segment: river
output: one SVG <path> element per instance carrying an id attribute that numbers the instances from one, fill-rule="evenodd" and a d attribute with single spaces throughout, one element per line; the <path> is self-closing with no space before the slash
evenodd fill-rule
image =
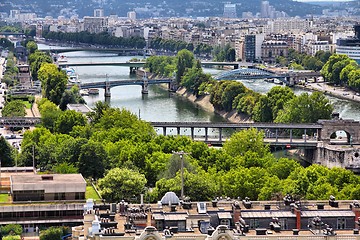
<path id="1" fill-rule="evenodd" d="M 158 86 L 150 86 L 148 95 L 141 94 L 141 86 L 122 86 L 111 88 L 111 94 L 110 105 L 114 107 L 126 108 L 146 121 L 194 121 L 217 122 L 222 122 L 227 121 L 215 113 L 210 113 L 196 106 L 192 103 Z M 74 67 L 82 82 L 104 81 L 107 76 L 108 80 L 137 78 L 133 75 L 129 75 L 129 67 L 109 66 L 93 66 L 89 67 Z M 108 53 L 89 51 L 83 51 L 79 52 L 72 52 L 64 53 L 69 63 L 74 62 L 96 62 L 127 61 L 134 56 L 118 56 L 114 54 Z M 340 112 L 340 117 L 360 120 L 360 104 L 345 100 L 333 97 L 328 97 L 334 105 L 335 111 Z M 271 89 L 275 84 L 270 83 L 260 80 L 253 81 L 245 80 L 244 85 L 253 90 L 258 92 L 265 93 Z M 95 102 L 104 100 L 104 90 L 100 88 L 99 95 L 93 96 L 85 96 L 84 98 L 90 107 L 94 106 Z M 215 74 L 220 72 L 220 70 L 204 68 L 204 72 Z M 38 44 L 39 49 L 48 49 L 52 46 L 47 46 L 42 44 Z M 298 89 L 294 89 L 296 95 L 305 91 Z M 139 58 L 143 56 L 135 56 Z"/>

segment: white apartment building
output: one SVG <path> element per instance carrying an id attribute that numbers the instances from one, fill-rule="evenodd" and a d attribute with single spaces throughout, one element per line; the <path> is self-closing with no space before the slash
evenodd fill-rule
<path id="1" fill-rule="evenodd" d="M 306 19 L 291 18 L 288 18 L 284 19 L 279 19 L 268 21 L 268 25 L 271 33 L 290 33 L 305 32 L 311 29 L 312 25 L 312 22 Z"/>

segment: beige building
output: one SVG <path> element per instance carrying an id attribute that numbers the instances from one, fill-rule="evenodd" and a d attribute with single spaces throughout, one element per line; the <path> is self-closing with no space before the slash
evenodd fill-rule
<path id="1" fill-rule="evenodd" d="M 68 200 L 85 200 L 86 182 L 81 174 L 51 174 L 49 175 L 14 175 L 10 176 L 10 184 L 12 197 L 14 202 L 21 201 L 45 201 Z"/>
<path id="2" fill-rule="evenodd" d="M 261 57 L 263 61 L 273 63 L 275 62 L 277 57 L 287 57 L 288 53 L 289 46 L 288 46 L 287 42 L 283 41 L 269 40 L 265 41 L 264 41 L 261 47 L 261 51 L 262 55 Z"/>

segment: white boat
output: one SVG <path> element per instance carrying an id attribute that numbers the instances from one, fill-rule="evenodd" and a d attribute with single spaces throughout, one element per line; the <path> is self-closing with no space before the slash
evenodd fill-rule
<path id="1" fill-rule="evenodd" d="M 57 61 L 60 62 L 67 62 L 67 57 L 63 55 L 62 55 L 58 57 Z"/>
<path id="2" fill-rule="evenodd" d="M 99 89 L 95 88 L 91 88 L 88 90 L 88 94 L 91 95 L 95 95 L 99 94 Z"/>
<path id="3" fill-rule="evenodd" d="M 78 75 L 74 74 L 70 75 L 68 77 L 68 82 L 72 84 L 80 84 L 81 82 L 79 78 L 78 79 Z"/>
<path id="4" fill-rule="evenodd" d="M 79 92 L 81 96 L 88 96 L 89 95 L 89 91 L 86 89 L 81 89 Z"/>
<path id="5" fill-rule="evenodd" d="M 274 80 L 275 85 L 276 84 L 282 84 L 282 81 L 276 78 Z"/>

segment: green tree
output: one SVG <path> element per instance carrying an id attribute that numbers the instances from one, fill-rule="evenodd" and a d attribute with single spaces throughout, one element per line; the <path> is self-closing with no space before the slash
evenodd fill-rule
<path id="1" fill-rule="evenodd" d="M 65 134 L 69 134 L 72 130 L 74 126 L 84 126 L 88 123 L 85 117 L 82 113 L 77 112 L 73 110 L 68 110 L 66 111 L 61 113 L 55 123 L 55 128 L 56 132 Z"/>
<path id="2" fill-rule="evenodd" d="M 29 52 L 29 54 L 31 54 L 35 53 L 36 50 L 38 50 L 38 48 L 37 44 L 33 41 L 29 41 L 26 45 L 26 47 Z"/>
<path id="3" fill-rule="evenodd" d="M 61 110 L 52 102 L 45 98 L 43 98 L 38 102 L 38 106 L 41 116 L 41 125 L 48 129 L 52 132 L 54 133 L 57 120 L 61 114 Z"/>
<path id="4" fill-rule="evenodd" d="M 40 233 L 40 240 L 61 240 L 63 235 L 64 236 L 66 235 L 70 232 L 68 228 L 64 227 L 51 227 L 45 230 L 42 230 Z"/>
<path id="5" fill-rule="evenodd" d="M 333 106 L 323 93 L 318 92 L 314 92 L 310 95 L 307 93 L 303 93 L 295 98 L 292 99 L 286 103 L 284 109 L 280 111 L 275 121 L 279 123 L 314 123 L 321 119 L 329 119 L 333 110 Z"/>
<path id="6" fill-rule="evenodd" d="M 66 88 L 66 85 L 68 81 L 68 79 L 65 72 L 64 71 L 60 71 L 55 64 L 48 63 L 44 63 L 40 68 L 38 72 L 38 77 L 42 84 L 43 93 L 43 97 L 45 97 L 57 105 L 59 105 L 61 100 L 61 98 Z"/>
<path id="7" fill-rule="evenodd" d="M 14 166 L 15 156 L 16 158 L 14 149 L 9 143 L 3 136 L 0 136 L 0 152 L 1 166 L 4 167 L 10 167 Z"/>
<path id="8" fill-rule="evenodd" d="M 351 88 L 359 92 L 360 92 L 360 69 L 356 69 L 356 70 L 351 71 L 348 76 L 349 76 L 349 80 L 348 83 Z"/>
<path id="9" fill-rule="evenodd" d="M 58 165 L 53 166 L 52 171 L 59 174 L 67 174 L 78 173 L 78 168 L 76 168 L 73 164 L 69 164 L 64 162 L 65 163 L 56 164 Z"/>
<path id="10" fill-rule="evenodd" d="M 24 117 L 26 114 L 25 108 L 25 104 L 22 101 L 18 100 L 13 100 L 15 101 L 8 102 L 4 107 L 2 110 L 2 116 L 7 117 Z"/>
<path id="11" fill-rule="evenodd" d="M 118 202 L 122 200 L 126 200 L 127 201 L 131 200 L 135 195 L 137 198 L 140 193 L 144 193 L 145 187 L 147 181 L 144 175 L 136 171 L 124 168 L 113 168 L 106 174 L 104 178 L 98 180 L 98 184 L 100 191 L 101 195 L 108 201 L 113 202 Z"/>
<path id="12" fill-rule="evenodd" d="M 1 227 L 1 233 L 4 235 L 21 235 L 22 233 L 22 228 L 20 224 L 10 224 L 2 226 Z"/>
<path id="13" fill-rule="evenodd" d="M 176 60 L 176 79 L 177 83 L 180 83 L 183 76 L 186 70 L 193 67 L 194 61 L 194 57 L 193 53 L 188 50 L 184 49 L 177 53 Z"/>
<path id="14" fill-rule="evenodd" d="M 35 51 L 35 53 L 31 54 L 28 59 L 29 59 L 30 68 L 32 77 L 34 80 L 38 80 L 38 72 L 41 67 L 44 63 L 52 63 L 52 59 L 51 56 L 43 52 L 39 51 Z"/>
<path id="15" fill-rule="evenodd" d="M 263 143 L 264 133 L 257 130 L 253 128 L 245 130 L 243 130 L 235 133 L 231 136 L 229 140 L 224 143 L 223 148 L 226 152 L 228 154 L 233 157 L 242 156 L 249 152 L 257 153 L 259 158 L 263 157 L 269 153 L 269 147 Z"/>
<path id="16" fill-rule="evenodd" d="M 181 83 L 181 85 L 185 87 L 188 90 L 193 91 L 195 95 L 198 95 L 199 93 L 199 88 L 201 84 L 209 82 L 211 78 L 211 75 L 209 74 L 205 74 L 202 70 L 201 65 L 199 69 L 199 67 L 194 67 L 187 70 L 182 78 Z"/>
<path id="17" fill-rule="evenodd" d="M 67 105 L 70 104 L 84 104 L 85 102 L 85 101 L 81 96 L 79 91 L 79 87 L 77 85 L 73 85 L 70 90 L 65 90 L 62 96 L 60 101 L 59 108 L 64 111 L 65 110 L 67 109 Z"/>
<path id="18" fill-rule="evenodd" d="M 263 95 L 264 96 L 261 96 L 255 105 L 254 109 L 253 110 L 253 120 L 257 122 L 271 122 L 273 119 L 273 115 L 271 105 L 267 96 Z"/>
<path id="19" fill-rule="evenodd" d="M 98 123 L 101 118 L 106 110 L 109 110 L 110 106 L 109 103 L 105 102 L 98 101 L 95 103 L 95 107 L 94 105 L 93 110 L 95 111 L 87 113 L 90 120 L 92 124 Z"/>
<path id="20" fill-rule="evenodd" d="M 97 179 L 103 177 L 105 170 L 105 165 L 107 158 L 106 152 L 102 144 L 97 142 L 89 141 L 89 142 L 81 146 L 81 150 L 80 151 L 78 169 L 79 167 L 79 172 L 85 177 L 91 177 L 95 179 Z"/>
<path id="21" fill-rule="evenodd" d="M 267 94 L 267 95 L 271 110 L 273 117 L 272 115 L 272 120 L 276 119 L 277 116 L 279 111 L 283 109 L 285 104 L 290 100 L 294 98 L 295 96 L 294 92 L 288 87 L 274 86 Z"/>
<path id="22" fill-rule="evenodd" d="M 331 83 L 338 84 L 340 84 L 340 74 L 342 70 L 351 61 L 348 56 L 340 54 L 333 54 L 325 64 L 321 70 L 321 73 L 325 79 Z"/>

